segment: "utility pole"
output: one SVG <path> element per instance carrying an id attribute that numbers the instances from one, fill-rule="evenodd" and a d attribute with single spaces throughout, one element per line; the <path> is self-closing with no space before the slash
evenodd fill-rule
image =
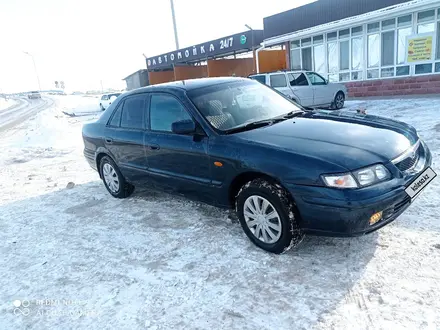
<path id="1" fill-rule="evenodd" d="M 253 69 L 255 74 L 256 68 L 255 69 L 256 64 L 256 60 L 254 50 L 254 32 L 252 28 L 253 27 L 251 27 L 247 24 L 245 24 L 245 27 L 249 29 L 251 32 L 251 43 L 252 44 L 251 46 L 253 59 L 254 67 Z"/>
<path id="2" fill-rule="evenodd" d="M 172 16 L 173 23 L 174 33 L 176 48 L 176 50 L 179 49 L 179 45 L 178 38 L 176 22 L 174 7 L 174 3 L 173 0 L 170 0 L 170 1 Z"/>
<path id="3" fill-rule="evenodd" d="M 101 89 L 102 93 L 104 92 L 103 87 L 102 80 L 100 80 Z"/>
<path id="4" fill-rule="evenodd" d="M 40 82 L 37 70 L 36 65 L 34 58 L 35 57 L 31 54 L 27 52 L 23 51 L 23 52 L 31 57 L 33 61 L 33 64 L 35 72 L 37 79 L 39 91 L 40 93 L 41 89 Z"/>

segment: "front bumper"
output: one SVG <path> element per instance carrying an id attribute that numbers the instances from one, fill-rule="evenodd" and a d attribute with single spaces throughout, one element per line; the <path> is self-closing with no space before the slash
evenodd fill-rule
<path id="1" fill-rule="evenodd" d="M 326 187 L 287 185 L 288 189 L 294 198 L 301 217 L 301 226 L 306 234 L 329 236 L 358 236 L 370 233 L 386 225 L 394 220 L 410 206 L 411 200 L 404 190 L 412 181 L 432 163 L 432 156 L 427 146 L 423 143 L 425 150 L 425 157 L 420 162 L 416 172 L 403 174 L 392 164 L 385 164 L 392 173 L 394 178 L 388 181 L 369 187 L 352 190 L 339 190 Z M 383 212 L 382 219 L 373 225 L 369 224 L 370 217 L 379 211 Z"/>

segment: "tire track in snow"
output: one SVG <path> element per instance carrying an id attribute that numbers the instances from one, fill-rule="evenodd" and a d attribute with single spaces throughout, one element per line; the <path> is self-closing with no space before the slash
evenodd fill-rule
<path id="1" fill-rule="evenodd" d="M 1 133 L 19 124 L 34 115 L 41 111 L 53 106 L 54 100 L 50 98 L 42 98 L 39 102 L 35 104 L 23 98 L 19 99 L 22 103 L 9 109 L 9 108 L 4 111 L 0 112 L 0 133 Z"/>

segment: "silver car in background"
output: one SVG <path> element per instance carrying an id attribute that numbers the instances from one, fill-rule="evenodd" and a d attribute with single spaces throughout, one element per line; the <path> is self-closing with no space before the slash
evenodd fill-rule
<path id="1" fill-rule="evenodd" d="M 340 109 L 344 106 L 347 90 L 345 85 L 337 83 L 331 83 L 326 79 L 317 73 L 310 71 L 280 71 L 276 72 L 266 73 L 251 75 L 248 77 L 272 87 L 292 99 L 296 102 L 305 107 L 322 107 L 336 109 Z"/>

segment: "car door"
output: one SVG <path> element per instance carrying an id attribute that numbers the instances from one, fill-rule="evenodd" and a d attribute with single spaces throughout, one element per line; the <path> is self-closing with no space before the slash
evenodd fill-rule
<path id="1" fill-rule="evenodd" d="M 208 140 L 207 136 L 199 135 L 180 135 L 173 133 L 171 127 L 173 122 L 181 120 L 195 120 L 190 114 L 182 101 L 172 94 L 166 93 L 151 93 L 149 116 L 149 130 L 145 138 L 145 143 L 150 175 L 156 184 L 162 189 L 174 191 L 208 202 L 212 202 L 211 189 L 211 172 L 208 151 Z"/>
<path id="2" fill-rule="evenodd" d="M 149 99 L 147 94 L 137 94 L 128 96 L 119 102 L 105 130 L 105 145 L 124 176 L 130 181 L 135 182 L 145 181 L 147 177 L 148 162 L 146 157 L 144 145 L 144 140 L 147 116 L 148 103 Z"/>
<path id="3" fill-rule="evenodd" d="M 301 72 L 297 73 L 293 72 L 288 74 L 289 83 L 292 89 L 295 99 L 303 106 L 313 106 L 314 102 L 314 93 L 313 88 L 310 84 L 305 74 Z"/>
<path id="4" fill-rule="evenodd" d="M 306 74 L 308 78 L 310 83 L 313 87 L 314 97 L 314 102 L 313 102 L 315 106 L 320 105 L 326 105 L 330 104 L 333 100 L 334 94 L 324 78 L 320 75 L 314 72 L 307 72 Z"/>

